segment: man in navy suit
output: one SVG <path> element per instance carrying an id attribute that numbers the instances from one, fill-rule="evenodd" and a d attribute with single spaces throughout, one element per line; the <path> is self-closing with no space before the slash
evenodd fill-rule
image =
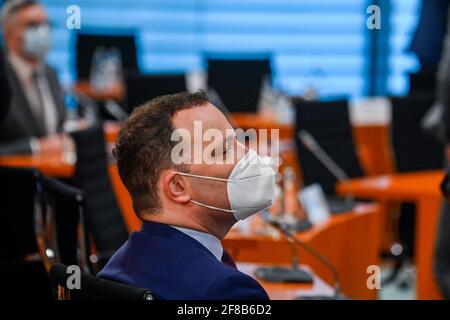
<path id="1" fill-rule="evenodd" d="M 266 292 L 253 278 L 240 272 L 231 258 L 222 248 L 221 241 L 236 222 L 270 206 L 274 196 L 274 181 L 272 168 L 263 163 L 262 158 L 239 142 L 225 116 L 211 103 L 202 91 L 193 94 L 185 93 L 160 97 L 150 101 L 135 110 L 119 134 L 114 152 L 117 159 L 119 173 L 132 198 L 135 211 L 143 221 L 141 230 L 130 235 L 129 239 L 113 256 L 98 276 L 120 282 L 151 289 L 159 299 L 268 299 Z M 180 163 L 176 147 L 181 140 L 174 137 L 174 131 L 185 133 L 183 143 L 195 143 L 199 123 L 201 123 L 201 135 L 211 129 L 223 134 L 224 139 L 213 142 L 213 148 L 203 148 L 202 161 L 192 161 L 195 151 L 191 149 L 184 149 Z M 206 147 L 210 141 L 200 141 L 200 147 Z M 262 160 L 253 165 L 250 159 Z M 231 161 L 227 161 L 232 149 Z M 205 157 L 213 161 L 204 161 Z"/>

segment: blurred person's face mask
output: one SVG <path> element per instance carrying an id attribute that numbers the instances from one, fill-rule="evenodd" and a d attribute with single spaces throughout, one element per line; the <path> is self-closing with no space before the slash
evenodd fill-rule
<path id="1" fill-rule="evenodd" d="M 259 156 L 254 150 L 250 149 L 246 155 L 240 159 L 233 169 L 228 179 L 177 172 L 177 174 L 199 178 L 226 182 L 228 197 L 231 209 L 220 208 L 215 206 L 206 204 L 193 200 L 191 202 L 204 207 L 221 211 L 233 214 L 236 220 L 242 220 L 264 209 L 271 207 L 275 198 L 275 174 L 272 165 L 272 158 Z"/>
<path id="2" fill-rule="evenodd" d="M 51 45 L 50 34 L 50 27 L 47 25 L 39 25 L 41 26 L 31 27 L 27 28 L 24 35 L 24 52 L 29 56 L 38 60 L 43 60 L 49 50 Z"/>

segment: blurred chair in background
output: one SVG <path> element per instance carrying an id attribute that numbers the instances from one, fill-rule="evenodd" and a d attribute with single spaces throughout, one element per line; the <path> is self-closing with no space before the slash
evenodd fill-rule
<path id="1" fill-rule="evenodd" d="M 0 167 L 0 198 L 2 217 L 2 232 L 0 232 L 0 250 L 1 254 L 0 261 L 1 287 L 0 296 L 10 299 L 51 299 L 50 285 L 47 276 L 46 269 L 50 264 L 45 253 L 39 253 L 35 229 L 34 216 L 36 189 L 36 182 L 39 176 L 36 170 L 20 168 Z"/>
<path id="2" fill-rule="evenodd" d="M 432 137 L 426 135 L 421 126 L 421 122 L 424 116 L 434 102 L 434 95 L 422 95 L 420 96 L 396 97 L 390 97 L 392 107 L 392 117 L 391 136 L 396 166 L 398 172 L 405 172 L 438 169 L 442 168 L 443 158 L 443 152 L 442 145 Z"/>
<path id="3" fill-rule="evenodd" d="M 147 101 L 162 95 L 179 93 L 180 92 L 186 91 L 186 80 L 184 74 L 163 74 L 157 75 L 129 74 L 125 76 L 126 103 L 128 112 L 131 113 L 134 109 L 134 108 Z"/>
<path id="4" fill-rule="evenodd" d="M 427 94 L 423 95 L 413 95 L 405 97 L 391 97 L 390 100 L 392 105 L 391 140 L 397 173 L 438 169 L 442 168 L 443 159 L 444 157 L 442 145 L 432 137 L 426 134 L 423 130 L 421 124 L 423 118 L 434 102 L 435 98 L 433 94 Z M 386 283 L 392 282 L 399 274 L 400 269 L 405 266 L 405 262 L 412 259 L 414 255 L 415 232 L 416 218 L 416 209 L 414 204 L 410 203 L 402 203 L 399 210 L 398 227 L 398 241 L 402 248 L 401 252 L 395 257 L 396 263 L 392 274 L 386 279 Z M 411 285 L 410 279 L 405 278 L 400 283 L 401 287 L 406 288 Z"/>
<path id="5" fill-rule="evenodd" d="M 94 99 L 97 105 L 97 115 L 101 115 L 101 119 L 116 120 L 122 121 L 126 115 L 125 109 L 117 104 L 124 102 L 125 94 L 125 82 L 124 78 L 129 75 L 139 74 L 139 70 L 137 62 L 137 52 L 135 34 L 135 30 L 121 31 L 117 30 L 113 33 L 114 30 L 106 30 L 100 34 L 98 30 L 92 31 L 84 30 L 76 35 L 76 61 L 78 82 L 75 85 L 74 90 L 80 95 Z M 90 110 L 86 109 L 83 110 L 89 114 Z"/>
<path id="6" fill-rule="evenodd" d="M 83 30 L 83 32 L 76 35 L 76 67 L 78 80 L 89 80 L 94 54 L 97 48 L 102 47 L 107 49 L 112 48 L 116 48 L 120 54 L 122 67 L 125 73 L 138 73 L 136 41 L 133 30 L 127 33 L 115 34 L 108 32 L 108 34 L 100 34 Z"/>
<path id="7" fill-rule="evenodd" d="M 40 209 L 36 215 L 36 232 L 42 243 L 46 243 L 47 248 L 52 251 L 54 257 L 51 262 L 60 262 L 71 265 L 76 264 L 81 265 L 85 271 L 89 271 L 89 244 L 88 235 L 86 231 L 86 221 L 84 211 L 84 195 L 82 191 L 56 179 L 43 176 L 38 181 L 39 201 Z"/>
<path id="8" fill-rule="evenodd" d="M 74 139 L 76 144 L 77 158 L 74 181 L 75 185 L 83 191 L 85 196 L 86 220 L 89 227 L 88 232 L 92 236 L 95 249 L 95 255 L 98 259 L 98 266 L 101 268 L 108 260 L 111 256 L 128 238 L 128 232 L 123 220 L 121 211 L 116 200 L 115 195 L 110 182 L 108 172 L 108 161 L 103 129 L 101 126 L 95 126 L 85 130 L 72 133 Z"/>
<path id="9" fill-rule="evenodd" d="M 258 58 L 250 58 L 238 55 L 236 59 L 216 58 L 212 55 L 206 54 L 205 58 L 207 62 L 208 74 L 208 88 L 214 89 L 227 109 L 231 112 L 256 112 L 262 84 L 266 80 L 271 82 L 272 78 L 271 61 L 271 57 Z"/>
<path id="10" fill-rule="evenodd" d="M 325 152 L 330 156 L 349 178 L 360 177 L 363 175 L 359 162 L 353 137 L 349 114 L 349 106 L 347 100 L 324 101 L 310 101 L 302 99 L 293 99 L 296 111 L 295 128 L 295 139 L 298 158 L 303 176 L 303 182 L 305 186 L 317 183 L 321 185 L 326 195 L 333 212 L 334 203 L 338 198 L 334 196 L 337 179 L 317 158 L 303 143 L 299 137 L 299 131 L 304 130 L 310 133 Z"/>

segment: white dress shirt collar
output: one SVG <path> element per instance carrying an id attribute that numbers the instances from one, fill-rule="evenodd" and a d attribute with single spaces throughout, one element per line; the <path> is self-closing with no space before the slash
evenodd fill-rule
<path id="1" fill-rule="evenodd" d="M 195 230 L 173 226 L 176 229 L 197 241 L 205 247 L 220 261 L 221 261 L 223 253 L 223 248 L 220 240 L 214 236 L 210 234 L 202 232 Z"/>
<path id="2" fill-rule="evenodd" d="M 32 75 L 35 70 L 41 71 L 42 67 L 42 64 L 37 65 L 39 66 L 34 67 L 25 61 L 20 57 L 14 53 L 10 53 L 8 56 L 9 61 L 11 64 L 13 68 L 17 73 L 20 80 L 26 83 L 30 83 L 31 80 L 32 82 Z"/>

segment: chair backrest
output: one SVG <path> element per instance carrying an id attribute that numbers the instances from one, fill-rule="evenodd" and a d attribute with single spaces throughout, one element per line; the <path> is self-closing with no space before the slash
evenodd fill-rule
<path id="1" fill-rule="evenodd" d="M 86 271 L 89 265 L 88 261 L 89 253 L 89 238 L 85 230 L 84 201 L 84 195 L 82 191 L 59 180 L 53 178 L 42 176 L 38 182 L 38 188 L 40 192 L 41 216 L 37 218 L 40 226 L 40 229 L 50 249 L 55 253 L 54 261 L 61 262 L 67 264 L 81 264 Z"/>
<path id="2" fill-rule="evenodd" d="M 337 180 L 329 171 L 302 143 L 299 138 L 297 133 L 301 130 L 306 130 L 311 134 L 322 148 L 343 170 L 350 177 L 357 177 L 362 176 L 362 172 L 357 155 L 352 133 L 347 100 L 323 101 L 308 101 L 301 99 L 293 99 L 296 110 L 295 135 L 295 139 L 298 157 L 303 176 L 304 186 L 319 182 L 325 193 L 330 195 L 334 193 Z"/>
<path id="3" fill-rule="evenodd" d="M 123 218 L 110 182 L 108 172 L 108 163 L 103 130 L 101 126 L 95 126 L 84 130 L 72 133 L 76 146 L 77 154 L 77 158 L 74 181 L 76 186 L 84 192 L 85 198 L 86 218 L 88 225 L 88 229 L 92 236 L 98 253 L 106 257 L 110 255 L 122 245 L 128 239 L 128 232 L 124 223 Z"/>
<path id="4" fill-rule="evenodd" d="M 84 31 L 77 34 L 76 41 L 76 67 L 78 79 L 89 79 L 91 67 L 92 57 L 95 51 L 98 47 L 111 48 L 117 48 L 121 55 L 123 68 L 125 72 L 137 72 L 138 68 L 137 59 L 137 53 L 135 36 L 131 30 L 128 34 L 107 34 L 89 33 Z"/>
<path id="5" fill-rule="evenodd" d="M 399 97 L 391 97 L 392 111 L 392 116 L 391 137 L 393 150 L 395 157 L 397 171 L 404 172 L 421 170 L 438 169 L 443 168 L 444 158 L 443 146 L 435 138 L 428 135 L 421 129 L 421 122 L 425 114 L 432 105 L 435 99 L 432 95 L 423 95 L 421 96 Z"/>
<path id="6" fill-rule="evenodd" d="M 208 87 L 215 90 L 223 103 L 230 112 L 256 112 L 260 94 L 261 87 L 265 78 L 271 81 L 271 63 L 269 58 L 263 58 L 257 59 L 253 58 L 237 57 L 236 59 L 216 58 L 207 56 L 208 74 Z"/>
<path id="7" fill-rule="evenodd" d="M 154 74 L 150 75 L 136 74 L 130 74 L 125 77 L 127 111 L 128 110 L 131 114 L 134 108 L 147 101 L 162 95 L 179 93 L 180 92 L 186 91 L 186 82 L 184 74 Z"/>
<path id="8" fill-rule="evenodd" d="M 34 226 L 34 211 L 36 188 L 36 180 L 39 174 L 36 170 L 24 168 L 0 167 L 0 211 L 2 215 L 2 230 L 0 233 L 0 261 L 5 261 L 22 259 L 25 255 L 36 253 L 37 249 Z"/>
<path id="9" fill-rule="evenodd" d="M 58 286 L 58 298 L 60 298 L 71 300 L 145 300 L 147 301 L 156 299 L 151 290 L 147 289 L 134 287 L 126 284 L 120 283 L 86 274 L 80 271 L 79 288 L 68 286 L 68 278 L 73 276 L 78 271 L 74 271 L 67 266 L 62 264 L 56 264 L 51 267 L 49 274 L 50 280 L 53 285 Z M 61 288 L 64 293 L 60 292 Z"/>
<path id="10" fill-rule="evenodd" d="M 34 221 L 34 217 L 37 191 L 36 182 L 39 177 L 39 171 L 25 168 L 0 167 L 0 212 L 2 217 L 1 221 L 0 244 L 0 271 L 2 275 L 0 298 L 15 299 L 51 299 L 51 291 L 44 262 L 45 256 L 38 248 Z"/>

